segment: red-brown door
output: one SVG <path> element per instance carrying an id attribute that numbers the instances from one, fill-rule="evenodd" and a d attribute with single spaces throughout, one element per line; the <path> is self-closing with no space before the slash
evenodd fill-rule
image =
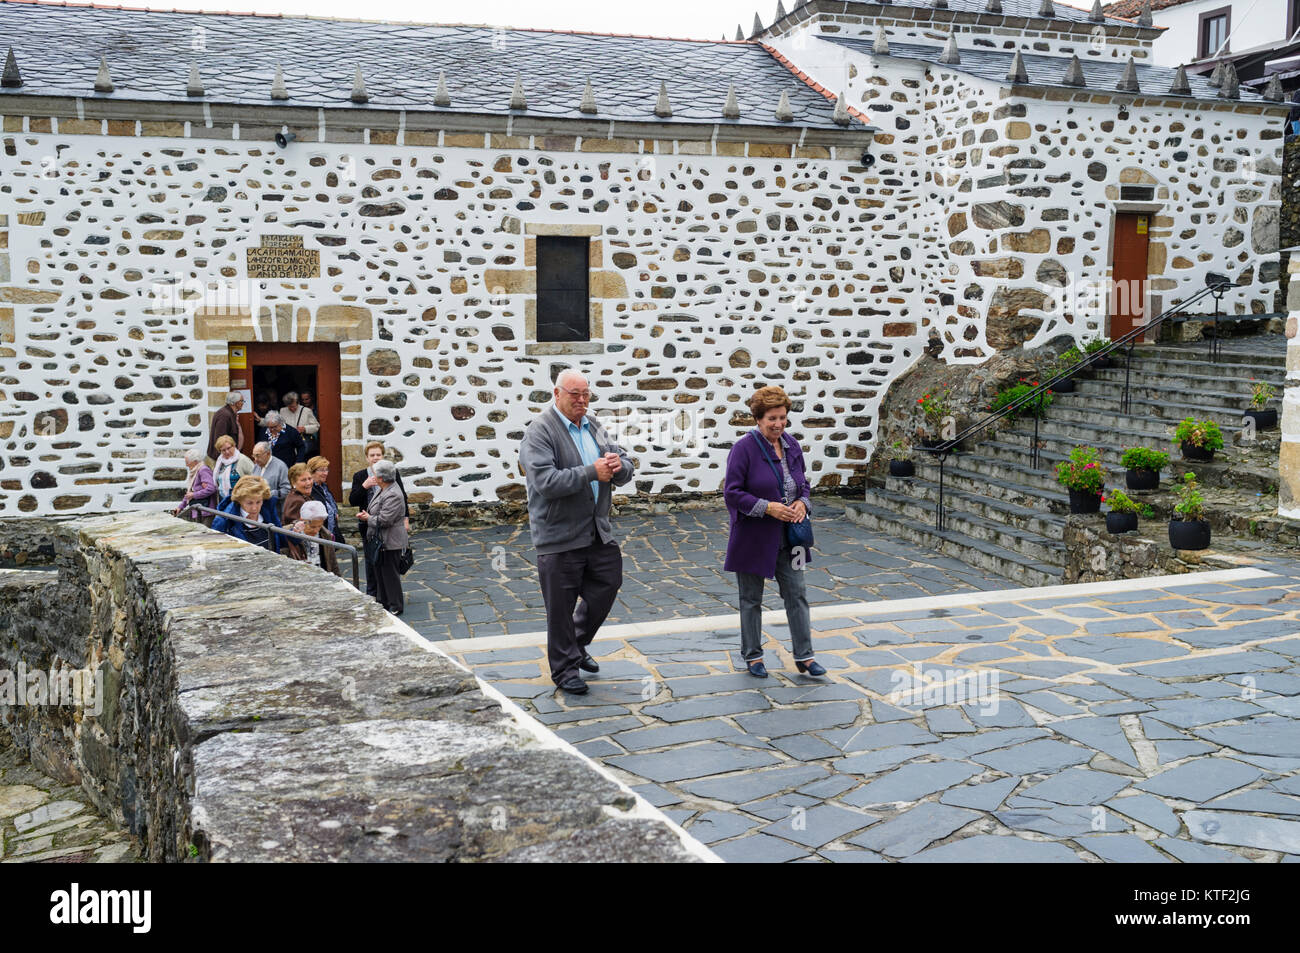
<path id="1" fill-rule="evenodd" d="M 330 474 L 327 482 L 332 494 L 339 500 L 342 496 L 341 412 L 339 347 L 336 343 L 284 343 L 280 344 L 246 343 L 247 361 L 246 378 L 251 389 L 259 368 L 272 367 L 315 367 L 315 412 L 320 422 L 320 453 L 330 461 Z M 251 448 L 254 436 L 251 400 L 239 416 L 240 424 L 244 431 L 246 448 Z"/>
<path id="2" fill-rule="evenodd" d="M 1113 340 L 1146 323 L 1148 318 L 1145 314 L 1146 287 L 1148 272 L 1148 236 L 1150 215 L 1143 213 L 1117 213 L 1115 218 L 1112 269 L 1112 283 L 1110 291 L 1110 322 L 1109 337 Z"/>

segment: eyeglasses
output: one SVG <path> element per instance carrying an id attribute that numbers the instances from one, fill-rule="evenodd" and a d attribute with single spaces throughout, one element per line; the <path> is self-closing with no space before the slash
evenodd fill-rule
<path id="1" fill-rule="evenodd" d="M 578 400 L 589 402 L 593 399 L 593 395 L 589 390 L 585 391 L 576 391 L 561 387 L 559 388 Z"/>

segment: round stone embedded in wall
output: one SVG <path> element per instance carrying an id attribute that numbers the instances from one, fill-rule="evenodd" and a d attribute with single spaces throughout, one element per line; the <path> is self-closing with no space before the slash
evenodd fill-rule
<path id="1" fill-rule="evenodd" d="M 1098 162 L 1091 162 L 1087 168 L 1087 173 L 1089 177 L 1095 181 L 1103 181 L 1107 175 L 1107 167 L 1104 163 Z"/>
<path id="2" fill-rule="evenodd" d="M 388 420 L 381 418 L 375 418 L 370 421 L 368 427 L 368 433 L 373 436 L 381 436 L 389 434 L 395 429 L 393 424 Z"/>
<path id="3" fill-rule="evenodd" d="M 382 348 L 372 351 L 367 357 L 367 370 L 372 374 L 379 376 L 394 376 L 401 372 L 401 358 L 397 351 L 386 348 Z"/>
<path id="4" fill-rule="evenodd" d="M 45 471 L 37 471 L 31 475 L 30 485 L 33 489 L 47 489 L 55 487 L 57 484 L 56 478 L 51 474 Z"/>
<path id="5" fill-rule="evenodd" d="M 406 406 L 407 400 L 407 396 L 405 392 L 396 392 L 379 394 L 375 396 L 375 403 L 382 407 L 390 409 L 400 409 Z"/>

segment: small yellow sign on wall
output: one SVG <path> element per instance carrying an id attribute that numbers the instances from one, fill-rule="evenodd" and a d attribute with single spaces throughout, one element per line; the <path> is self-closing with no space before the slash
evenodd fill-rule
<path id="1" fill-rule="evenodd" d="M 228 365 L 230 369 L 247 369 L 247 361 L 246 348 L 242 346 L 231 346 L 229 349 L 229 358 Z"/>
<path id="2" fill-rule="evenodd" d="M 1139 235 L 1144 235 L 1148 234 L 1148 216 L 1141 215 L 1137 217 L 1136 224 L 1136 233 Z"/>

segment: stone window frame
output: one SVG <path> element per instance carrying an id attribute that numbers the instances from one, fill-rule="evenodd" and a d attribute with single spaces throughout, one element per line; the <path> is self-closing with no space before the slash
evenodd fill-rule
<path id="1" fill-rule="evenodd" d="M 1199 60 L 1209 58 L 1215 55 L 1219 51 L 1207 49 L 1206 41 L 1206 32 L 1207 22 L 1222 16 L 1224 20 L 1224 44 L 1223 53 L 1230 53 L 1231 18 L 1232 6 L 1226 6 L 1203 12 L 1198 16 L 1197 33 L 1197 53 L 1195 58 Z"/>

